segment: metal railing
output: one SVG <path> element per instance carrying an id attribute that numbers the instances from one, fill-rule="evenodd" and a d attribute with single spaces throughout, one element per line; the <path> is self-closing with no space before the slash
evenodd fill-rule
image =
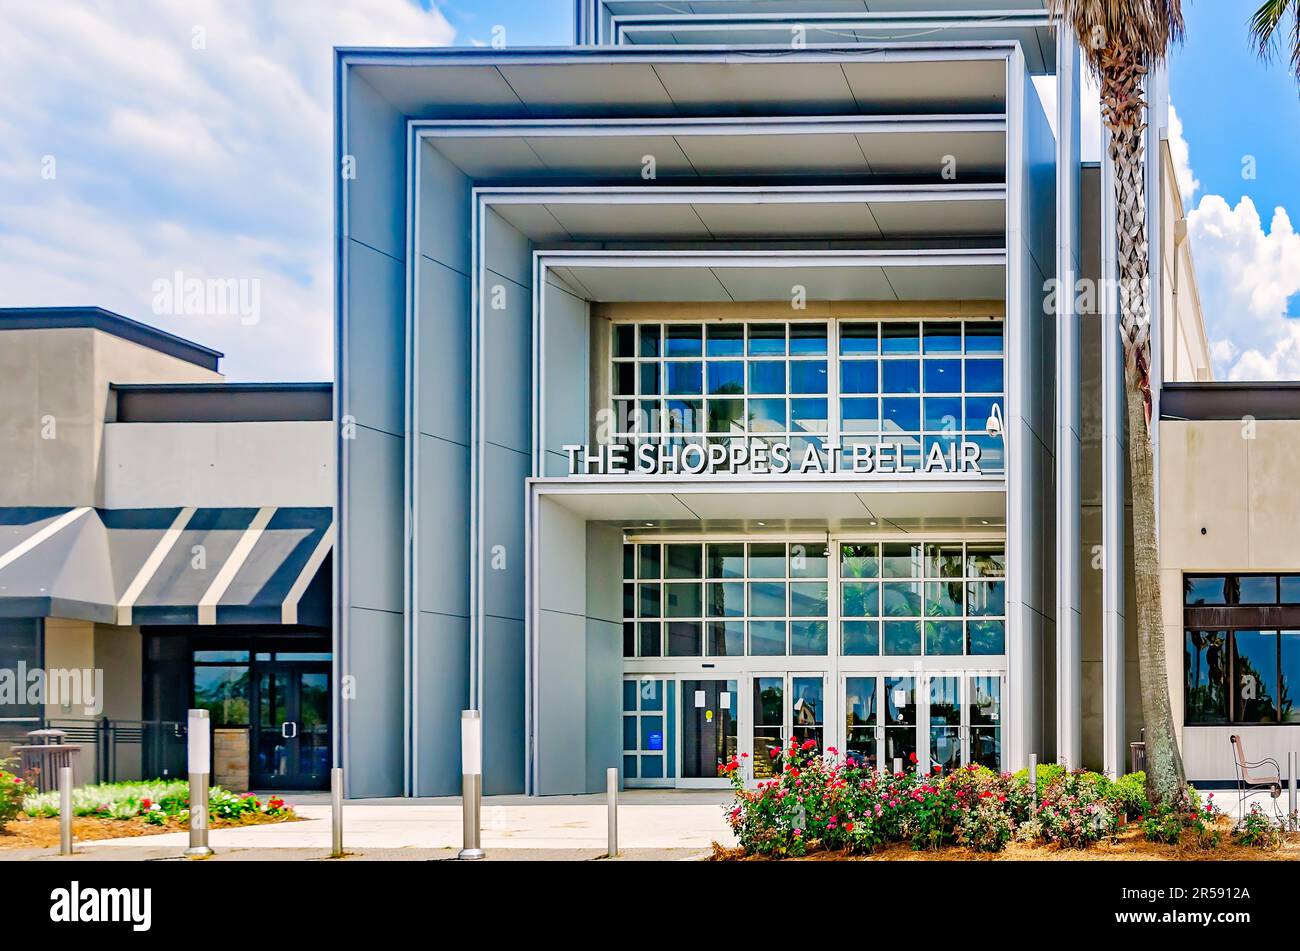
<path id="1" fill-rule="evenodd" d="M 164 778 L 183 778 L 186 774 L 186 723 L 177 721 L 117 719 L 113 718 L 83 719 L 40 717 L 0 718 L 0 760 L 12 758 L 14 748 L 29 744 L 28 734 L 34 730 L 56 729 L 64 732 L 63 743 L 80 747 L 82 776 L 77 777 L 79 782 L 117 782 Z"/>

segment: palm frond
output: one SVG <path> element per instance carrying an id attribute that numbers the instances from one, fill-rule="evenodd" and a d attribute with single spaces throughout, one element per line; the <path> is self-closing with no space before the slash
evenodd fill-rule
<path id="1" fill-rule="evenodd" d="M 1047 0 L 1050 13 L 1071 27 L 1091 68 L 1099 71 L 1102 50 L 1126 49 L 1148 64 L 1156 64 L 1164 60 L 1171 44 L 1181 42 L 1184 32 L 1184 23 L 1180 0 Z"/>
<path id="2" fill-rule="evenodd" d="M 1266 61 L 1271 61 L 1284 41 L 1285 30 L 1281 27 L 1289 11 L 1292 18 L 1287 54 L 1288 64 L 1293 73 L 1300 79 L 1300 0 L 1265 0 L 1252 16 L 1250 22 L 1250 31 L 1259 56 Z"/>

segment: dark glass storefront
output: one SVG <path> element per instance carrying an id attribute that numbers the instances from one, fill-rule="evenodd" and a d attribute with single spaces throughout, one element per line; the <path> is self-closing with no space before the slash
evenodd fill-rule
<path id="1" fill-rule="evenodd" d="M 144 702 L 146 720 L 184 723 L 189 707 L 208 709 L 214 731 L 221 730 L 235 749 L 247 749 L 249 787 L 263 789 L 327 789 L 331 762 L 331 646 L 329 634 L 318 630 L 273 628 L 243 628 L 217 633 L 205 628 L 145 628 Z M 183 747 L 171 752 L 155 750 L 155 758 L 181 757 L 175 767 L 183 773 Z"/>

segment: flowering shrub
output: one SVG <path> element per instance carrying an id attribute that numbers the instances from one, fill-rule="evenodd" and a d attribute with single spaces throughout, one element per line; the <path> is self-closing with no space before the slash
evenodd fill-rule
<path id="1" fill-rule="evenodd" d="M 1000 775 L 976 764 L 946 775 L 937 768 L 929 775 L 879 772 L 830 748 L 824 757 L 813 742 L 791 742 L 772 757 L 781 767 L 777 774 L 751 788 L 745 782 L 746 753 L 723 766 L 719 772 L 731 780 L 735 794 L 726 818 L 746 854 L 776 857 L 797 856 L 823 849 L 865 854 L 886 843 L 905 843 L 918 850 L 956 845 L 980 852 L 999 853 L 1013 840 L 1052 843 L 1064 848 L 1082 848 L 1115 835 L 1145 777 L 1125 777 L 1113 783 L 1097 773 L 1068 771 L 1056 765 L 1040 767 L 1037 803 L 1027 772 Z M 1198 839 L 1212 840 L 1214 811 L 1196 820 Z"/>
<path id="2" fill-rule="evenodd" d="M 0 761 L 0 832 L 4 829 L 6 823 L 16 817 L 21 811 L 23 801 L 30 791 L 30 787 L 19 776 L 5 768 L 9 763 Z"/>
<path id="3" fill-rule="evenodd" d="M 1252 803 L 1249 812 L 1242 816 L 1233 832 L 1234 838 L 1242 845 L 1264 849 L 1275 849 L 1281 846 L 1285 837 L 1285 820 L 1276 821 L 1264 812 L 1257 803 Z"/>
<path id="4" fill-rule="evenodd" d="M 1141 821 L 1141 828 L 1148 841 L 1174 845 L 1179 844 L 1188 834 L 1199 848 L 1209 849 L 1217 847 L 1221 840 L 1221 833 L 1217 827 L 1217 821 L 1224 814 L 1213 805 L 1213 793 L 1209 794 L 1208 801 L 1202 806 L 1197 795 L 1189 790 L 1174 803 L 1163 803 L 1158 806 L 1149 808 Z"/>

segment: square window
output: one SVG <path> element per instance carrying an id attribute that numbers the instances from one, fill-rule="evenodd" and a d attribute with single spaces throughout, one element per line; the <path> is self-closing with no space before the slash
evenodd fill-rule
<path id="1" fill-rule="evenodd" d="M 702 621 L 676 621 L 667 623 L 668 645 L 668 656 L 702 656 Z"/>
<path id="2" fill-rule="evenodd" d="M 841 400 L 841 421 L 842 429 L 847 432 L 864 433 L 875 433 L 879 431 L 879 403 L 878 399 L 847 398 Z"/>
<path id="3" fill-rule="evenodd" d="M 959 578 L 963 577 L 964 560 L 962 546 L 959 542 L 950 544 L 930 544 L 925 546 L 926 565 L 925 570 L 926 577 L 937 578 Z"/>
<path id="4" fill-rule="evenodd" d="M 800 360 L 790 362 L 790 392 L 800 394 L 823 394 L 827 392 L 827 365 L 825 360 Z"/>
<path id="5" fill-rule="evenodd" d="M 786 368 L 787 364 L 783 361 L 753 361 L 748 364 L 749 378 L 749 391 L 754 394 L 782 394 L 786 392 Z"/>
<path id="6" fill-rule="evenodd" d="M 841 355 L 852 355 L 875 354 L 879 352 L 878 339 L 879 324 L 875 323 L 841 323 L 839 328 L 840 350 Z"/>
<path id="7" fill-rule="evenodd" d="M 915 656 L 921 654 L 921 640 L 920 621 L 884 621 L 883 626 L 883 654 L 891 656 Z"/>
<path id="8" fill-rule="evenodd" d="M 638 365 L 639 371 L 638 394 L 643 395 L 660 395 L 660 364 L 656 362 L 642 362 Z"/>
<path id="9" fill-rule="evenodd" d="M 786 569 L 786 545 L 782 542 L 775 543 L 750 543 L 749 550 L 748 576 L 752 578 L 784 578 Z"/>
<path id="10" fill-rule="evenodd" d="M 966 572 L 968 577 L 1001 577 L 1005 575 L 1005 546 L 1001 543 L 972 543 L 967 545 L 967 565 Z"/>
<path id="11" fill-rule="evenodd" d="M 697 618 L 703 615 L 702 586 L 698 583 L 674 583 L 664 585 L 664 592 L 666 603 L 666 616 L 672 618 Z"/>
<path id="12" fill-rule="evenodd" d="M 757 617 L 782 617 L 786 615 L 786 586 L 784 582 L 751 582 L 748 586 L 748 614 Z"/>
<path id="13" fill-rule="evenodd" d="M 967 322 L 965 328 L 965 351 L 970 354 L 1003 353 L 1003 325 L 999 322 L 989 322 Z"/>
<path id="14" fill-rule="evenodd" d="M 790 399 L 791 431 L 800 432 L 825 433 L 828 429 L 827 399 Z"/>
<path id="15" fill-rule="evenodd" d="M 744 656 L 744 621 L 711 621 L 706 624 L 708 637 L 707 652 L 710 656 Z"/>
<path id="16" fill-rule="evenodd" d="M 707 428 L 709 433 L 728 434 L 743 433 L 745 429 L 744 399 L 725 400 L 711 399 L 707 401 Z"/>
<path id="17" fill-rule="evenodd" d="M 707 545 L 707 577 L 719 579 L 745 577 L 745 547 L 743 543 L 736 543 L 711 543 Z"/>
<path id="18" fill-rule="evenodd" d="M 930 655 L 960 655 L 964 653 L 963 622 L 959 621 L 925 621 L 925 654 Z"/>
<path id="19" fill-rule="evenodd" d="M 825 543 L 815 543 L 795 542 L 790 544 L 789 563 L 789 577 L 794 578 L 826 578 L 828 570 L 829 546 Z"/>
<path id="20" fill-rule="evenodd" d="M 672 579 L 697 579 L 702 577 L 703 547 L 699 544 L 665 544 L 666 566 L 665 577 Z"/>
<path id="21" fill-rule="evenodd" d="M 656 544 L 642 544 L 638 546 L 638 579 L 658 579 L 661 575 L 661 555 L 660 546 Z"/>
<path id="22" fill-rule="evenodd" d="M 918 578 L 922 576 L 922 548 L 920 544 L 897 543 L 884 543 L 883 548 L 883 576 L 889 578 Z"/>
<path id="23" fill-rule="evenodd" d="M 844 617 L 878 617 L 880 612 L 880 585 L 875 582 L 843 581 L 840 586 L 841 598 L 841 612 Z"/>
<path id="24" fill-rule="evenodd" d="M 956 321 L 928 321 L 923 324 L 924 354 L 947 353 L 961 353 L 961 346 L 962 324 Z"/>
<path id="25" fill-rule="evenodd" d="M 926 393 L 960 393 L 962 388 L 962 362 L 958 360 L 926 360 L 924 364 L 924 384 Z"/>
<path id="26" fill-rule="evenodd" d="M 967 585 L 967 613 L 971 616 L 1005 616 L 1005 581 L 969 581 Z"/>
<path id="27" fill-rule="evenodd" d="M 635 326 L 631 324 L 620 324 L 614 326 L 613 353 L 614 358 L 632 358 L 636 356 L 635 343 Z"/>
<path id="28" fill-rule="evenodd" d="M 744 394 L 744 363 L 740 361 L 709 361 L 706 366 L 708 394 L 715 395 Z"/>
<path id="29" fill-rule="evenodd" d="M 853 656 L 874 656 L 880 654 L 880 624 L 876 621 L 843 621 L 842 626 L 842 637 L 841 650 L 844 655 Z"/>
<path id="30" fill-rule="evenodd" d="M 873 394 L 878 392 L 879 384 L 879 363 L 875 360 L 842 360 L 840 370 L 841 374 L 840 391 L 847 394 Z"/>
<path id="31" fill-rule="evenodd" d="M 787 430 L 786 401 L 783 397 L 774 399 L 749 399 L 749 431 L 755 433 L 785 432 Z"/>
<path id="32" fill-rule="evenodd" d="M 639 657 L 657 657 L 661 655 L 661 626 L 659 622 L 640 622 L 639 627 Z"/>
<path id="33" fill-rule="evenodd" d="M 882 324 L 881 331 L 881 352 L 887 354 L 914 354 L 919 352 L 919 325 L 915 323 L 908 323 L 887 321 Z"/>
<path id="34" fill-rule="evenodd" d="M 790 355 L 823 355 L 827 353 L 827 327 L 825 323 L 798 323 L 790 325 Z"/>
<path id="35" fill-rule="evenodd" d="M 921 613 L 921 587 L 920 583 L 896 582 L 885 582 L 882 586 L 882 611 L 884 617 L 919 617 Z"/>
<path id="36" fill-rule="evenodd" d="M 887 398 L 882 401 L 883 412 L 882 417 L 883 432 L 918 432 L 920 428 L 920 400 L 913 398 Z"/>
<path id="37" fill-rule="evenodd" d="M 966 391 L 970 393 L 1001 393 L 1003 389 L 1003 365 L 1001 360 L 983 359 L 974 359 L 966 361 Z"/>
<path id="38" fill-rule="evenodd" d="M 702 409 L 702 401 L 698 400 L 666 400 L 667 411 L 664 423 L 666 433 L 698 433 L 702 431 L 703 418 Z"/>
<path id="39" fill-rule="evenodd" d="M 791 617 L 826 617 L 828 612 L 828 585 L 824 582 L 790 582 L 790 608 L 789 613 Z"/>
<path id="40" fill-rule="evenodd" d="M 840 546 L 840 572 L 842 578 L 879 578 L 879 549 L 876 543 L 845 543 Z"/>
<path id="41" fill-rule="evenodd" d="M 924 409 L 924 429 L 931 432 L 938 431 L 954 434 L 962 430 L 962 403 L 961 398 L 928 397 L 923 401 Z"/>
<path id="42" fill-rule="evenodd" d="M 668 324 L 667 329 L 665 355 L 669 357 L 685 357 L 702 355 L 702 326 L 694 324 Z"/>
<path id="43" fill-rule="evenodd" d="M 615 396 L 630 396 L 635 394 L 636 364 L 631 362 L 614 363 L 613 382 L 613 392 Z"/>
<path id="44" fill-rule="evenodd" d="M 744 323 L 719 323 L 706 326 L 706 355 L 710 357 L 723 356 L 742 356 L 744 352 Z"/>
<path id="45" fill-rule="evenodd" d="M 659 324 L 641 324 L 638 329 L 639 339 L 639 353 L 642 358 L 656 357 L 660 356 L 660 346 L 661 334 Z"/>
<path id="46" fill-rule="evenodd" d="M 1238 584 L 1238 595 L 1235 602 L 1242 605 L 1263 605 L 1276 604 L 1278 600 L 1276 576 L 1239 576 L 1237 580 Z"/>
<path id="47" fill-rule="evenodd" d="M 639 585 L 639 599 L 638 616 L 642 618 L 657 618 L 661 616 L 661 600 L 660 585 L 656 583 Z"/>
<path id="48" fill-rule="evenodd" d="M 791 655 L 812 655 L 823 656 L 828 653 L 828 626 L 826 620 L 815 620 L 813 621 L 792 621 L 790 626 L 791 642 Z"/>
<path id="49" fill-rule="evenodd" d="M 707 585 L 707 613 L 709 617 L 743 617 L 745 608 L 745 589 L 743 582 L 712 582 Z"/>
<path id="50" fill-rule="evenodd" d="M 1002 410 L 1002 402 L 1001 398 L 981 397 L 968 397 L 965 401 L 965 430 L 979 432 L 987 432 L 989 420 L 993 415 L 993 409 L 995 405 Z"/>
<path id="51" fill-rule="evenodd" d="M 915 360 L 887 360 L 882 362 L 882 381 L 881 392 L 886 393 L 894 393 L 911 394 L 920 392 L 920 362 Z"/>
<path id="52" fill-rule="evenodd" d="M 964 583 L 959 580 L 942 582 L 928 582 L 925 586 L 925 616 L 930 617 L 960 617 L 962 613 Z"/>
<path id="53" fill-rule="evenodd" d="M 748 623 L 749 641 L 749 654 L 755 656 L 777 656 L 786 654 L 786 622 L 782 620 L 775 621 L 752 621 Z"/>
<path id="54" fill-rule="evenodd" d="M 1200 578 L 1184 577 L 1184 604 L 1190 606 L 1209 605 L 1227 605 L 1228 580 L 1225 576 Z"/>
<path id="55" fill-rule="evenodd" d="M 749 323 L 748 328 L 748 353 L 752 356 L 784 355 L 786 351 L 786 329 L 784 323 Z"/>
<path id="56" fill-rule="evenodd" d="M 667 370 L 667 393 L 675 395 L 679 394 L 690 395 L 703 393 L 703 364 L 698 362 L 670 362 L 666 364 Z"/>

